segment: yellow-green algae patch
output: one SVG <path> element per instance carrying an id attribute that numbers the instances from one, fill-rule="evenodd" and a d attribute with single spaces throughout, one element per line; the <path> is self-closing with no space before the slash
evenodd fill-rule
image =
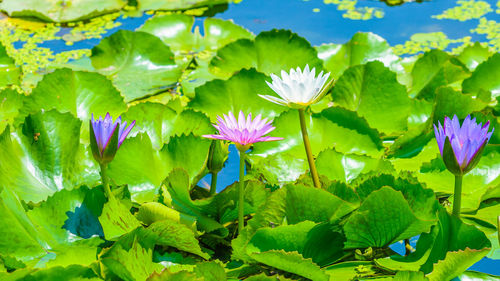
<path id="1" fill-rule="evenodd" d="M 462 38 L 454 39 L 447 38 L 447 35 L 442 32 L 434 32 L 432 33 L 416 33 L 411 36 L 409 41 L 407 41 L 403 44 L 395 45 L 393 48 L 394 53 L 397 55 L 410 54 L 414 54 L 427 51 L 438 48 L 443 50 L 447 48 L 450 44 L 458 44 L 459 47 L 452 50 L 452 53 L 460 53 L 460 50 L 465 47 L 472 44 L 470 35 Z"/>
<path id="2" fill-rule="evenodd" d="M 69 27 L 63 29 L 58 23 L 46 23 L 35 20 L 18 18 L 1 17 L 0 22 L 0 42 L 5 46 L 7 54 L 14 60 L 16 65 L 20 66 L 22 70 L 20 79 L 22 91 L 29 93 L 44 74 L 50 71 L 52 65 L 62 65 L 66 63 L 70 60 L 78 59 L 90 55 L 90 49 L 81 49 L 64 51 L 59 53 L 55 53 L 49 48 L 40 46 L 42 43 L 53 40 L 65 40 L 67 45 L 71 45 L 74 42 L 94 38 L 100 38 L 111 29 L 120 25 L 121 23 L 115 21 L 121 13 L 114 13 L 95 18 L 89 21 L 72 23 L 68 24 Z"/>
<path id="3" fill-rule="evenodd" d="M 87 22 L 78 22 L 70 31 L 70 32 L 63 35 L 62 39 L 69 43 L 75 42 L 83 40 L 92 39 L 96 38 L 101 39 L 102 35 L 106 34 L 109 30 L 117 27 L 121 25 L 121 23 L 115 20 L 120 16 L 120 13 L 113 13 L 100 17 L 94 18 Z"/>
<path id="4" fill-rule="evenodd" d="M 433 16 L 433 18 L 440 19 L 451 19 L 455 20 L 464 21 L 472 19 L 477 19 L 490 12 L 493 11 L 489 3 L 484 1 L 466 0 L 458 0 L 457 2 L 458 6 L 445 10 L 442 14 Z"/>
<path id="5" fill-rule="evenodd" d="M 368 20 L 374 18 L 383 18 L 385 14 L 383 10 L 379 8 L 373 7 L 356 7 L 357 0 L 324 0 L 324 4 L 333 4 L 337 5 L 337 10 L 344 11 L 342 17 L 347 18 L 354 20 Z"/>
<path id="6" fill-rule="evenodd" d="M 486 37 L 489 41 L 488 42 L 489 47 L 493 49 L 494 52 L 499 52 L 500 50 L 500 23 L 497 22 L 493 20 L 489 20 L 483 17 L 482 19 L 481 17 L 478 26 L 470 31 L 472 33 L 480 34 L 482 35 L 486 35 Z"/>

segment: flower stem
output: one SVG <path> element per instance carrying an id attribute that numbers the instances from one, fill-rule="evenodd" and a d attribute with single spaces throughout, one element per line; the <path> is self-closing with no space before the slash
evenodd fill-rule
<path id="1" fill-rule="evenodd" d="M 405 256 L 409 256 L 407 255 L 411 254 L 411 250 L 412 248 L 410 242 L 410 240 L 409 239 L 405 239 L 404 241 L 405 247 Z"/>
<path id="2" fill-rule="evenodd" d="M 107 164 L 100 164 L 100 166 L 102 182 L 106 196 L 109 199 L 107 200 L 111 200 L 111 198 L 113 198 L 109 185 L 106 173 L 107 169 Z"/>
<path id="3" fill-rule="evenodd" d="M 455 175 L 455 181 L 454 196 L 453 209 L 452 214 L 457 217 L 460 217 L 461 202 L 462 184 L 463 175 Z"/>
<path id="4" fill-rule="evenodd" d="M 212 172 L 211 175 L 212 175 L 211 182 L 210 191 L 210 195 L 212 195 L 212 196 L 216 194 L 216 188 L 218 172 Z"/>
<path id="5" fill-rule="evenodd" d="M 305 119 L 305 115 L 304 113 L 305 109 L 299 109 L 299 116 L 302 134 L 304 144 L 311 173 L 313 181 L 315 187 L 319 188 L 321 187 L 318 174 L 317 172 L 312 153 L 309 139 L 307 131 Z"/>
<path id="6" fill-rule="evenodd" d="M 245 157 L 245 151 L 240 150 L 240 158 L 239 179 L 239 183 L 238 192 L 239 196 L 238 203 L 238 233 L 239 235 L 242 231 L 244 226 L 244 179 Z"/>

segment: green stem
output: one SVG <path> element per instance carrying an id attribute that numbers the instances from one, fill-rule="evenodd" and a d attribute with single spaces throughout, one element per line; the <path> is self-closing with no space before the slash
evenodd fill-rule
<path id="1" fill-rule="evenodd" d="M 462 183 L 463 176 L 461 175 L 455 175 L 455 181 L 454 196 L 453 209 L 452 214 L 457 217 L 460 217 L 461 203 Z"/>
<path id="2" fill-rule="evenodd" d="M 106 196 L 109 199 L 107 200 L 111 200 L 111 198 L 113 198 L 109 185 L 106 172 L 107 170 L 107 164 L 100 164 L 100 166 L 102 182 Z"/>
<path id="3" fill-rule="evenodd" d="M 239 183 L 238 192 L 239 196 L 238 203 L 238 234 L 242 232 L 244 225 L 244 179 L 245 157 L 245 151 L 240 150 L 240 160 L 239 179 Z"/>
<path id="4" fill-rule="evenodd" d="M 319 188 L 321 187 L 318 174 L 316 168 L 314 161 L 314 158 L 312 154 L 310 143 L 307 131 L 305 119 L 305 115 L 304 113 L 305 109 L 299 109 L 299 116 L 302 134 L 304 144 L 310 169 L 313 181 L 315 187 Z"/>
<path id="5" fill-rule="evenodd" d="M 211 175 L 212 175 L 210 189 L 210 193 L 211 195 L 215 195 L 216 193 L 216 188 L 218 172 L 212 172 Z"/>
<path id="6" fill-rule="evenodd" d="M 412 249 L 410 242 L 410 240 L 409 239 L 405 239 L 404 241 L 405 247 L 405 256 L 409 256 L 407 255 L 411 254 L 411 247 Z"/>

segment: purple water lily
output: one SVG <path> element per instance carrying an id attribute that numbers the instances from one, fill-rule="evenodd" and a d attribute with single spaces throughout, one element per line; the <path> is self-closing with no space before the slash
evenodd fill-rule
<path id="1" fill-rule="evenodd" d="M 435 135 L 441 154 L 448 169 L 455 174 L 464 174 L 472 169 L 477 163 L 481 155 L 483 149 L 493 134 L 494 128 L 491 132 L 487 132 L 490 124 L 488 120 L 483 126 L 482 123 L 477 124 L 475 118 L 471 120 L 470 115 L 466 117 L 461 127 L 458 118 L 455 114 L 453 118 L 445 117 L 444 126 L 442 126 L 438 121 L 438 127 L 434 126 Z M 456 161 L 455 163 L 451 157 L 450 153 L 451 151 Z"/>
<path id="2" fill-rule="evenodd" d="M 251 113 L 246 117 L 241 110 L 237 120 L 231 111 L 228 115 L 223 114 L 224 118 L 217 117 L 218 122 L 214 127 L 219 131 L 219 135 L 203 135 L 203 137 L 214 139 L 225 140 L 235 143 L 239 150 L 247 150 L 251 144 L 258 142 L 283 140 L 279 137 L 264 136 L 276 128 L 272 126 L 272 121 L 267 122 L 267 118 L 262 119 L 260 113 L 253 121 Z"/>
<path id="3" fill-rule="evenodd" d="M 93 113 L 90 121 L 91 143 L 92 150 L 94 157 L 100 164 L 104 164 L 108 163 L 113 159 L 116 152 L 132 129 L 135 124 L 135 119 L 127 128 L 127 122 L 122 122 L 121 116 L 117 118 L 115 123 L 109 113 L 107 113 L 104 119 L 100 116 L 99 119 L 94 119 Z"/>

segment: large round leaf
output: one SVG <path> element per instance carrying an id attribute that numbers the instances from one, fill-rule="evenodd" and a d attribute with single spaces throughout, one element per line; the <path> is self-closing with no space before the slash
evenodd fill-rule
<path id="1" fill-rule="evenodd" d="M 170 171 L 177 167 L 183 167 L 188 173 L 190 181 L 194 181 L 203 172 L 208 155 L 208 151 L 211 142 L 212 141 L 191 135 L 182 135 L 178 137 L 172 137 L 169 143 L 163 146 L 161 150 L 154 149 L 148 135 L 143 133 L 128 139 L 123 143 L 116 155 L 114 160 L 109 164 L 109 175 L 115 183 L 122 185 L 127 184 L 134 200 L 141 202 L 152 200 L 157 193 L 161 183 L 168 175 Z"/>
<path id="2" fill-rule="evenodd" d="M 75 186 L 83 184 L 92 185 L 99 177 L 94 163 L 89 157 L 88 152 L 79 141 L 81 121 L 77 119 L 67 112 L 63 114 L 55 111 L 42 112 L 27 117 L 22 127 L 10 134 L 9 130 L 5 131 L 0 138 L 0 186 L 14 191 L 19 197 L 27 202 L 32 201 L 37 203 L 58 190 L 71 189 Z"/>
<path id="3" fill-rule="evenodd" d="M 241 39 L 227 45 L 219 50 L 216 56 L 211 62 L 212 71 L 216 73 L 227 77 L 244 68 L 255 68 L 259 71 L 268 75 L 272 73 L 278 74 L 283 70 L 289 71 L 292 68 L 300 67 L 304 68 L 307 63 L 311 68 L 315 67 L 318 72 L 323 68 L 322 61 L 318 59 L 316 50 L 310 44 L 307 40 L 290 31 L 284 30 L 271 30 L 273 31 L 263 32 L 256 36 L 255 40 L 245 39 Z"/>
<path id="4" fill-rule="evenodd" d="M 352 154 L 343 154 L 338 152 L 333 149 L 329 149 L 321 152 L 318 156 L 316 160 L 317 169 L 319 174 L 326 176 L 331 180 L 337 180 L 343 182 L 351 182 L 361 174 L 367 173 L 373 171 L 380 171 L 385 168 L 388 169 L 391 167 L 390 163 L 381 159 L 372 158 L 368 156 Z"/>
<path id="5" fill-rule="evenodd" d="M 264 118 L 272 119 L 287 108 L 270 102 L 258 96 L 258 94 L 273 94 L 272 89 L 265 83 L 267 76 L 252 69 L 241 71 L 227 80 L 216 80 L 208 82 L 202 86 L 196 88 L 196 97 L 189 103 L 189 107 L 204 112 L 210 117 L 212 121 L 216 120 L 217 115 L 227 114 L 231 110 L 235 115 L 241 110 L 246 114 L 251 113 L 254 117 L 261 113 Z"/>
<path id="6" fill-rule="evenodd" d="M 500 74 L 500 54 L 498 52 L 487 60 L 478 65 L 474 72 L 472 73 L 471 77 L 463 81 L 462 87 L 465 93 L 478 93 L 481 89 L 491 92 L 493 98 L 500 96 L 500 82 L 498 78 Z"/>
<path id="7" fill-rule="evenodd" d="M 194 17 L 183 14 L 171 14 L 153 17 L 137 30 L 142 31 L 155 35 L 171 48 L 174 53 L 179 54 L 188 54 L 194 52 L 199 52 L 205 50 L 214 51 L 223 46 L 238 39 L 243 38 L 253 39 L 253 34 L 244 28 L 235 24 L 231 21 L 214 18 L 207 18 L 204 22 L 202 36 L 197 27 L 193 33 Z"/>
<path id="8" fill-rule="evenodd" d="M 99 114 L 103 116 L 108 112 L 114 116 L 118 115 L 126 110 L 126 105 L 119 93 L 109 80 L 102 75 L 95 73 L 80 71 L 73 71 L 66 68 L 57 70 L 52 73 L 45 75 L 42 81 L 40 81 L 30 96 L 26 99 L 24 111 L 31 113 L 36 112 L 42 109 L 45 110 L 56 109 L 61 112 L 69 112 L 80 119 L 85 122 L 90 119 L 92 112 L 96 118 Z"/>
<path id="9" fill-rule="evenodd" d="M 145 97 L 167 89 L 177 82 L 183 70 L 175 63 L 174 56 L 169 47 L 162 42 L 159 38 L 150 34 L 143 32 L 134 32 L 125 30 L 121 30 L 104 39 L 96 46 L 92 50 L 92 65 L 101 73 L 106 75 L 111 78 L 114 84 L 121 92 L 127 102 Z"/>
<path id="10" fill-rule="evenodd" d="M 62 22 L 75 21 L 93 17 L 118 10 L 126 5 L 128 1 L 122 0 L 69 0 L 63 1 L 41 0 L 30 0 L 24 1 L 10 0 L 6 0 L 0 3 L 0 9 L 5 11 L 11 16 L 25 16 L 36 17 L 46 21 Z"/>
<path id="11" fill-rule="evenodd" d="M 277 128 L 268 135 L 279 137 L 283 137 L 284 140 L 273 142 L 264 142 L 255 144 L 254 148 L 249 157 L 253 164 L 252 168 L 263 174 L 267 179 L 274 183 L 281 182 L 288 182 L 296 180 L 300 174 L 303 174 L 308 168 L 300 127 L 299 116 L 297 110 L 290 110 L 281 114 L 272 124 Z M 322 112 L 311 116 L 306 115 L 306 124 L 311 144 L 313 155 L 317 155 L 325 149 L 334 147 L 338 152 L 363 155 L 365 154 L 373 157 L 377 157 L 381 156 L 382 152 L 379 148 L 379 144 L 373 141 L 374 136 L 368 126 L 363 126 L 362 119 L 355 115 L 344 118 L 331 118 L 338 115 L 333 113 L 337 109 L 327 109 Z"/>
<path id="12" fill-rule="evenodd" d="M 0 135 L 8 125 L 12 125 L 14 123 L 14 119 L 18 116 L 20 110 L 23 106 L 23 103 L 25 96 L 21 94 L 14 90 L 6 89 L 0 92 Z"/>
<path id="13" fill-rule="evenodd" d="M 175 1 L 153 0 L 137 0 L 138 7 L 141 11 L 152 10 L 183 10 L 211 5 L 221 4 L 229 2 L 226 0 L 193 0 Z"/>
<path id="14" fill-rule="evenodd" d="M 140 103 L 130 107 L 127 112 L 122 116 L 124 120 L 136 120 L 136 125 L 130 135 L 132 137 L 139 133 L 148 133 L 154 148 L 160 150 L 164 143 L 168 143 L 169 139 L 174 136 L 186 135 L 192 133 L 197 136 L 205 134 L 210 134 L 214 132 L 214 128 L 210 125 L 210 120 L 202 113 L 191 110 L 186 110 L 178 113 L 169 107 L 163 104 L 146 102 L 147 103 Z"/>
<path id="15" fill-rule="evenodd" d="M 7 55 L 5 47 L 0 43 L 0 88 L 10 85 L 17 84 L 19 80 L 20 68 L 16 66 L 14 60 Z"/>
<path id="16" fill-rule="evenodd" d="M 412 211 L 409 205 L 401 193 L 389 187 L 384 187 L 371 193 L 362 204 L 347 220 L 343 227 L 347 240 L 345 247 L 350 248 L 383 247 L 400 240 L 409 238 L 424 232 L 428 232 L 436 220 L 429 220 L 427 216 L 417 212 Z M 417 201 L 422 198 L 412 198 Z"/>
<path id="17" fill-rule="evenodd" d="M 27 216 L 23 207 L 20 201 L 12 191 L 3 188 L 0 192 L 0 210 L 3 215 L 0 221 L 0 250 L 2 255 L 12 256 L 23 261 L 25 261 L 43 256 L 45 253 L 44 247 L 42 245 L 44 242 Z"/>
<path id="18" fill-rule="evenodd" d="M 345 71 L 336 83 L 332 93 L 334 103 L 353 111 L 357 111 L 358 115 L 365 118 L 370 126 L 386 134 L 390 134 L 404 131 L 407 127 L 407 120 L 411 106 L 411 102 L 407 95 L 406 88 L 396 81 L 396 75 L 383 65 L 381 62 L 376 61 L 361 65 L 352 67 Z"/>
<path id="19" fill-rule="evenodd" d="M 456 57 L 464 64 L 465 64 L 470 71 L 474 71 L 478 65 L 485 61 L 493 54 L 488 47 L 484 47 L 477 41 L 474 45 L 468 46 Z"/>
<path id="20" fill-rule="evenodd" d="M 333 78 L 337 79 L 345 70 L 352 66 L 366 63 L 370 61 L 377 60 L 382 62 L 393 71 L 403 71 L 403 67 L 399 64 L 400 58 L 393 53 L 392 49 L 385 39 L 370 32 L 366 33 L 357 32 L 347 43 L 341 45 L 337 44 L 326 44 L 316 47 L 318 53 L 318 57 L 322 59 L 327 70 L 331 72 Z"/>
<path id="21" fill-rule="evenodd" d="M 433 100 L 435 95 L 436 90 L 440 87 L 456 83 L 460 84 L 463 79 L 467 78 L 470 74 L 468 70 L 460 61 L 443 51 L 437 49 L 426 53 L 418 60 L 416 61 L 412 71 L 412 83 L 409 94 L 413 97 L 422 98 L 428 100 Z"/>
<path id="22" fill-rule="evenodd" d="M 176 55 L 185 60 L 192 60 L 193 69 L 189 68 L 189 74 L 183 75 L 181 83 L 183 94 L 189 97 L 193 97 L 195 88 L 217 77 L 208 70 L 209 64 L 217 49 L 222 47 L 229 43 L 241 38 L 253 39 L 254 35 L 247 30 L 233 23 L 232 21 L 213 18 L 208 18 L 204 21 L 202 35 L 197 26 L 192 33 L 195 18 L 182 14 L 172 14 L 168 15 L 157 16 L 150 19 L 138 30 L 150 33 L 156 36 L 169 46 Z"/>

